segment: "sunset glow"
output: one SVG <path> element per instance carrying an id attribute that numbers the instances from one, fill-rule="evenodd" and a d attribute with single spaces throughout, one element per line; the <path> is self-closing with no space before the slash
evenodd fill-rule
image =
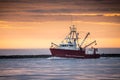
<path id="1" fill-rule="evenodd" d="M 6 0 L 0 2 L 0 48 L 49 48 L 52 41 L 53 42 L 58 43 L 62 41 L 69 31 L 69 27 L 74 24 L 77 28 L 77 31 L 80 32 L 80 38 L 88 32 L 92 33 L 91 34 L 89 38 L 92 40 L 96 40 L 98 44 L 97 47 L 102 47 L 119 48 L 120 46 L 120 8 L 119 6 L 115 0 L 105 0 L 99 1 L 93 0 L 89 1 L 79 0 L 50 0 L 44 0 L 37 1 L 29 0 L 24 0 L 27 2 L 25 2 L 21 0 L 15 1 L 10 1 Z M 118 6 L 114 6 L 114 5 L 118 5 Z M 77 4 L 74 3 L 79 3 Z M 84 5 L 81 4 L 86 4 Z M 71 20 L 72 17 L 72 22 Z"/>

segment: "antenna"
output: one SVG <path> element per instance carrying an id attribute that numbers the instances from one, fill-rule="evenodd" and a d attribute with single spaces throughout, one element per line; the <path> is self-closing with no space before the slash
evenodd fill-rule
<path id="1" fill-rule="evenodd" d="M 73 16 L 71 14 L 71 25 L 73 25 Z"/>

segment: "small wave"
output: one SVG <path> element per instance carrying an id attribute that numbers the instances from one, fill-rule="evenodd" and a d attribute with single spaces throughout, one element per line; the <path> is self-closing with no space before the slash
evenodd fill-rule
<path id="1" fill-rule="evenodd" d="M 62 60 L 60 59 L 64 60 L 62 59 L 68 59 L 68 58 L 56 57 L 50 57 L 46 59 L 55 60 Z"/>

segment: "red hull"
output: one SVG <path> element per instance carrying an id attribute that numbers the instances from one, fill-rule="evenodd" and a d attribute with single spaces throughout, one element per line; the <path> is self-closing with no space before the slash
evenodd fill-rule
<path id="1" fill-rule="evenodd" d="M 85 51 L 75 50 L 70 50 L 60 49 L 50 48 L 50 50 L 52 54 L 52 56 L 59 57 L 73 58 L 99 58 L 100 56 L 100 54 L 85 54 Z"/>

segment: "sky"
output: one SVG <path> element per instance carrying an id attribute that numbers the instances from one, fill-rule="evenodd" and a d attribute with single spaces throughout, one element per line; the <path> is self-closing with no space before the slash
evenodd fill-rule
<path id="1" fill-rule="evenodd" d="M 96 47 L 101 48 L 120 48 L 120 0 L 0 0 L 0 49 L 13 48 L 49 48 L 51 44 L 51 42 L 58 44 L 62 41 L 69 32 L 69 27 L 74 24 L 80 34 L 79 35 L 80 40 L 81 42 L 84 36 L 85 36 L 87 32 L 90 32 L 91 34 L 84 45 L 85 45 L 92 41 L 92 40 L 96 40 L 98 42 L 97 43 Z"/>

